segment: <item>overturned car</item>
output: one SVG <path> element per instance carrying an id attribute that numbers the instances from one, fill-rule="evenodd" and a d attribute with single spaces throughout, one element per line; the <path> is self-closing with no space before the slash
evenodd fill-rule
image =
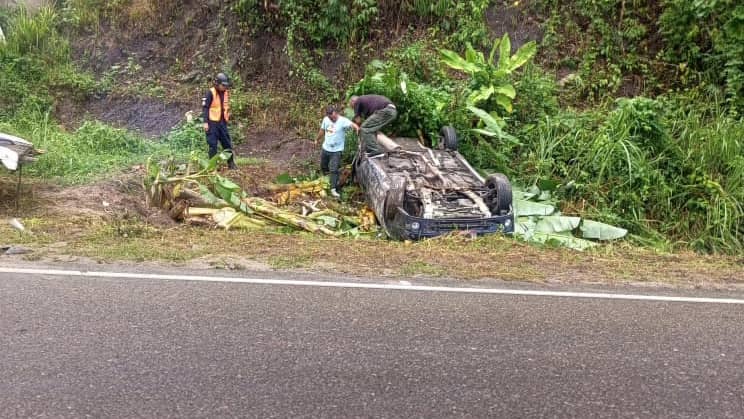
<path id="1" fill-rule="evenodd" d="M 405 240 L 414 240 L 433 237 L 454 231 L 469 231 L 479 234 L 514 233 L 514 213 L 512 203 L 512 190 L 508 178 L 502 174 L 493 174 L 485 178 L 478 174 L 457 150 L 458 140 L 454 127 L 444 127 L 441 131 L 440 143 L 443 147 L 439 150 L 426 147 L 414 138 L 390 138 L 381 133 L 377 135 L 378 142 L 386 153 L 370 157 L 359 149 L 354 164 L 355 177 L 364 190 L 367 201 L 374 211 L 382 227 L 391 238 Z"/>

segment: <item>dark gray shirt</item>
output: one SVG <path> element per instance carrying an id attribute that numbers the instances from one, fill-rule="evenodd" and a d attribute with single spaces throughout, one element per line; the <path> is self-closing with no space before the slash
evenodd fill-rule
<path id="1" fill-rule="evenodd" d="M 373 113 L 386 107 L 393 104 L 388 98 L 378 95 L 366 95 L 362 96 L 359 96 L 354 107 L 355 114 L 355 118 L 358 117 L 367 118 Z"/>

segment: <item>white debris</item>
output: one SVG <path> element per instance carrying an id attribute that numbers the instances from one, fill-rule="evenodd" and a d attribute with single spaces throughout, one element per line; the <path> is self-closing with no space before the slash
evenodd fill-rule
<path id="1" fill-rule="evenodd" d="M 25 231 L 25 227 L 23 225 L 17 218 L 13 218 L 13 219 L 8 220 L 8 222 L 10 225 L 12 227 L 17 230 L 22 232 Z"/>

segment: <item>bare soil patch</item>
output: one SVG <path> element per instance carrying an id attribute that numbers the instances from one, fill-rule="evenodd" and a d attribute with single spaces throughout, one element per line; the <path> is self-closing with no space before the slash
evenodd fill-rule
<path id="1" fill-rule="evenodd" d="M 248 132 L 248 137 L 240 144 L 236 146 L 236 152 L 238 156 L 260 158 L 268 160 L 280 165 L 290 168 L 305 163 L 316 160 L 316 155 L 319 156 L 320 150 L 313 143 L 310 139 L 298 137 L 295 133 L 284 132 L 277 130 L 260 130 Z"/>
<path id="2" fill-rule="evenodd" d="M 63 126 L 68 129 L 76 129 L 85 120 L 98 120 L 120 128 L 124 128 L 135 131 L 149 138 L 155 138 L 166 134 L 180 122 L 184 120 L 184 116 L 187 111 L 197 107 L 192 104 L 180 102 L 171 102 L 156 98 L 146 96 L 132 97 L 109 96 L 102 98 L 91 98 L 83 103 L 68 99 L 59 100 L 54 113 Z"/>
<path id="3" fill-rule="evenodd" d="M 509 34 L 512 46 L 515 50 L 528 42 L 533 41 L 539 42 L 542 39 L 544 32 L 539 21 L 533 16 L 527 13 L 528 2 L 523 2 L 515 6 L 513 2 L 503 1 L 489 8 L 486 13 L 487 26 L 494 35 L 500 37 L 505 34 Z"/>

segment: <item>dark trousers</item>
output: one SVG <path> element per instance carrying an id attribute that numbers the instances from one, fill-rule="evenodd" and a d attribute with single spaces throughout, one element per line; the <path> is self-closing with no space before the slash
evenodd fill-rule
<path id="1" fill-rule="evenodd" d="M 323 149 L 321 155 L 321 170 L 324 175 L 328 174 L 330 171 L 330 185 L 332 189 L 337 189 L 338 185 L 339 175 L 339 171 L 341 159 L 342 152 L 330 152 Z"/>
<path id="2" fill-rule="evenodd" d="M 397 116 L 397 111 L 395 107 L 391 106 L 386 107 L 376 111 L 366 119 L 360 128 L 360 138 L 364 146 L 364 150 L 370 155 L 376 155 L 384 153 L 381 147 L 378 143 L 376 137 L 378 131 L 395 120 Z"/>
<path id="3" fill-rule="evenodd" d="M 218 153 L 218 143 L 222 145 L 223 150 L 228 150 L 232 153 L 229 162 L 233 162 L 232 142 L 228 131 L 226 122 L 209 122 L 208 124 L 209 126 L 206 137 L 209 148 L 208 154 L 210 159 Z"/>

